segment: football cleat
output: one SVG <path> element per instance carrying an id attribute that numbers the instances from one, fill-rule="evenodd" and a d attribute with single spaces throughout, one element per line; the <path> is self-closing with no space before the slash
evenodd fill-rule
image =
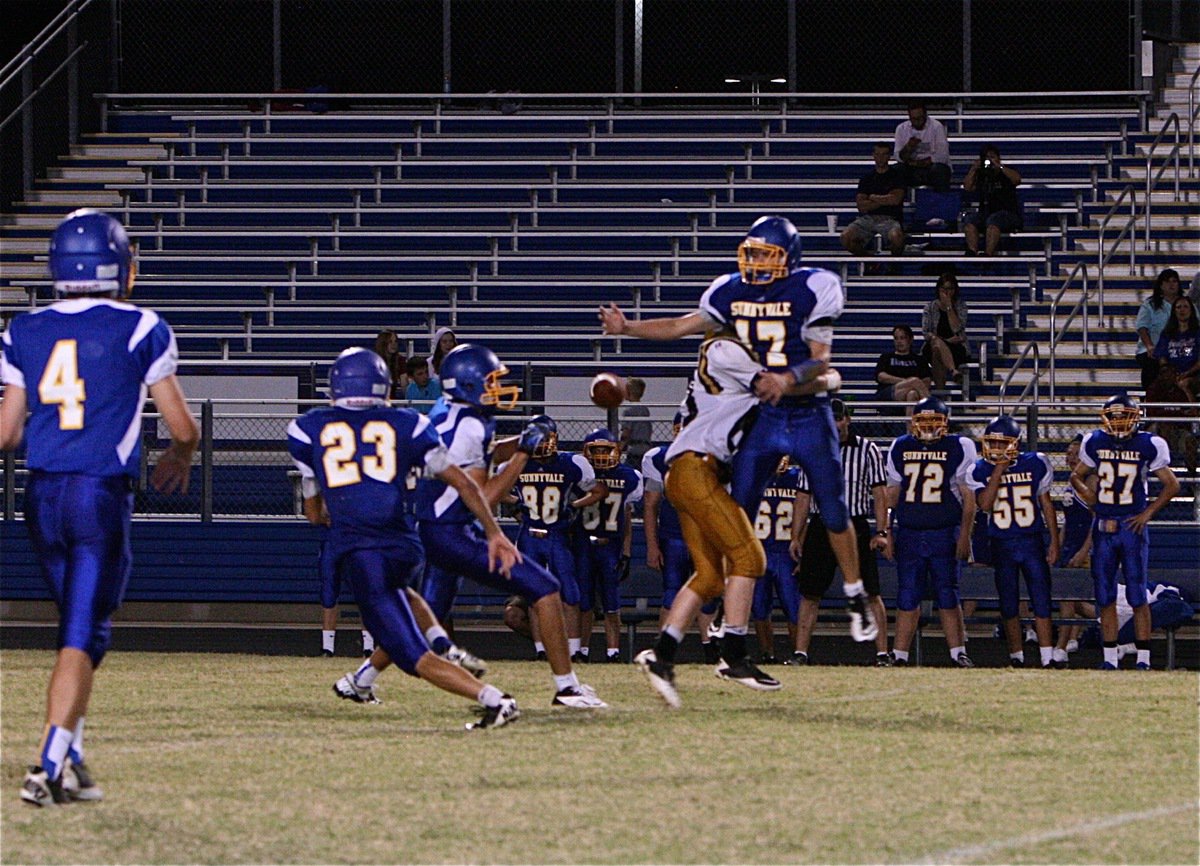
<path id="1" fill-rule="evenodd" d="M 1020 659 L 1010 657 L 1009 662 L 1009 668 L 1023 669 L 1025 666 L 1024 662 Z"/>
<path id="2" fill-rule="evenodd" d="M 607 663 L 611 663 L 616 664 L 623 663 L 619 652 L 611 654 L 606 653 L 604 661 Z M 585 659 L 586 662 L 586 656 Z"/>
<path id="3" fill-rule="evenodd" d="M 780 663 L 778 658 L 776 656 L 769 654 L 763 654 L 760 659 L 760 664 L 765 665 L 775 665 Z"/>
<path id="4" fill-rule="evenodd" d="M 705 664 L 714 665 L 720 660 L 721 649 L 719 640 L 714 639 L 702 644 L 703 655 Z"/>
<path id="5" fill-rule="evenodd" d="M 675 686 L 675 678 L 673 666 L 659 661 L 654 649 L 647 649 L 637 654 L 634 659 L 634 663 L 643 670 L 652 687 L 671 708 L 678 708 L 683 705 Z"/>
<path id="6" fill-rule="evenodd" d="M 958 656 L 958 658 L 953 661 L 955 665 L 961 668 L 973 668 L 976 667 L 974 663 L 965 652 Z"/>
<path id="7" fill-rule="evenodd" d="M 552 706 L 562 706 L 577 709 L 600 709 L 609 707 L 606 703 L 600 699 L 594 689 L 590 685 L 582 684 L 577 687 L 570 686 L 558 691 L 552 701 Z"/>
<path id="8" fill-rule="evenodd" d="M 322 651 L 322 657 L 328 658 L 334 656 L 334 652 L 332 650 L 324 649 Z"/>
<path id="9" fill-rule="evenodd" d="M 22 801 L 37 807 L 62 804 L 69 802 L 68 794 L 63 790 L 62 779 L 51 780 L 45 770 L 38 766 L 30 766 L 24 779 L 20 794 Z"/>
<path id="10" fill-rule="evenodd" d="M 809 662 L 808 654 L 800 651 L 794 651 L 791 657 L 781 662 L 785 665 L 798 666 L 807 666 Z"/>
<path id="11" fill-rule="evenodd" d="M 847 607 L 850 618 L 851 637 L 858 643 L 872 641 L 878 636 L 878 625 L 875 621 L 874 611 L 866 605 L 864 597 L 860 595 L 847 598 Z"/>
<path id="12" fill-rule="evenodd" d="M 1066 660 L 1052 660 L 1050 667 L 1057 670 L 1064 670 L 1069 668 L 1069 662 Z"/>
<path id="13" fill-rule="evenodd" d="M 488 668 L 486 663 L 469 651 L 456 645 L 452 645 L 442 658 L 462 668 L 477 678 L 482 678 L 486 673 Z"/>
<path id="14" fill-rule="evenodd" d="M 893 666 L 893 659 L 890 653 L 876 653 L 875 666 L 878 667 L 889 667 Z"/>
<path id="15" fill-rule="evenodd" d="M 588 662 L 588 658 L 582 652 L 578 651 L 571 656 L 571 660 L 572 664 L 580 664 Z"/>
<path id="16" fill-rule="evenodd" d="M 503 694 L 499 706 L 485 708 L 482 717 L 479 721 L 465 724 L 466 730 L 475 730 L 497 728 L 516 720 L 520 717 L 520 712 L 516 702 L 509 694 Z"/>
<path id="17" fill-rule="evenodd" d="M 1150 664 L 1146 662 L 1139 662 L 1135 665 L 1135 669 L 1141 671 L 1147 671 L 1151 670 Z"/>
<path id="18" fill-rule="evenodd" d="M 732 681 L 756 690 L 772 691 L 780 689 L 782 685 L 778 680 L 763 672 L 747 659 L 743 659 L 732 666 L 724 662 L 715 670 L 715 675 L 722 679 Z"/>
<path id="19" fill-rule="evenodd" d="M 1106 661 L 1100 664 L 1097 669 L 1103 671 L 1113 671 L 1118 670 L 1118 666 L 1114 664 Z"/>
<path id="20" fill-rule="evenodd" d="M 62 789 L 70 799 L 74 801 L 94 802 L 103 799 L 103 791 L 94 781 L 86 764 L 82 760 L 78 763 L 68 760 L 64 768 L 61 778 Z"/>
<path id="21" fill-rule="evenodd" d="M 547 661 L 547 655 L 545 650 L 538 650 L 535 654 L 535 661 Z"/>
<path id="22" fill-rule="evenodd" d="M 351 700 L 357 703 L 372 704 L 378 704 L 382 703 L 376 695 L 372 687 L 363 687 L 354 682 L 354 673 L 347 673 L 334 684 L 333 691 L 339 698 Z"/>
<path id="23" fill-rule="evenodd" d="M 912 666 L 908 658 L 893 657 L 892 663 L 891 667 L 907 667 Z"/>

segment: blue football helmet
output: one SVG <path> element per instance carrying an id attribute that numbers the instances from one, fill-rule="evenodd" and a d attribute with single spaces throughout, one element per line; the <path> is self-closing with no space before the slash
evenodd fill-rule
<path id="1" fill-rule="evenodd" d="M 1109 398 L 1104 404 L 1100 412 L 1101 427 L 1106 433 L 1117 439 L 1123 439 L 1131 436 L 1136 432 L 1141 419 L 1141 410 L 1136 400 L 1123 393 Z"/>
<path id="2" fill-rule="evenodd" d="M 557 424 L 550 416 L 543 414 L 534 417 L 530 420 L 530 424 L 539 424 L 547 428 L 549 432 L 535 448 L 531 456 L 535 459 L 546 459 L 554 456 L 557 452 Z"/>
<path id="3" fill-rule="evenodd" d="M 359 347 L 352 347 L 343 351 L 334 362 L 330 372 L 330 395 L 338 406 L 363 406 L 383 404 L 388 398 L 391 386 L 391 378 L 385 362 L 373 351 Z"/>
<path id="4" fill-rule="evenodd" d="M 595 469 L 599 470 L 615 468 L 619 463 L 621 456 L 621 448 L 619 440 L 611 431 L 605 428 L 596 428 L 585 437 L 583 445 L 583 454 Z"/>
<path id="5" fill-rule="evenodd" d="M 100 294 L 112 293 L 120 299 L 131 292 L 136 267 L 130 242 L 122 224 L 111 216 L 92 209 L 80 209 L 71 213 L 57 226 L 50 240 L 48 265 L 57 295 Z"/>
<path id="6" fill-rule="evenodd" d="M 930 396 L 915 403 L 911 420 L 912 432 L 915 437 L 924 442 L 931 442 L 936 441 L 948 433 L 949 409 L 943 401 L 935 397 Z"/>
<path id="7" fill-rule="evenodd" d="M 801 238 L 791 220 L 777 216 L 763 216 L 752 225 L 738 249 L 738 266 L 743 281 L 748 284 L 766 284 L 785 277 L 801 266 Z"/>
<path id="8" fill-rule="evenodd" d="M 516 404 L 520 390 L 518 386 L 501 384 L 501 379 L 510 372 L 492 351 L 481 345 L 462 343 L 444 356 L 440 372 L 442 389 L 456 400 L 489 410 L 502 409 L 512 409 Z"/>
<path id="9" fill-rule="evenodd" d="M 1011 463 L 1016 461 L 1020 452 L 1021 426 L 1012 416 L 1001 414 L 988 423 L 981 440 L 981 453 L 984 459 L 993 464 L 1003 461 Z"/>

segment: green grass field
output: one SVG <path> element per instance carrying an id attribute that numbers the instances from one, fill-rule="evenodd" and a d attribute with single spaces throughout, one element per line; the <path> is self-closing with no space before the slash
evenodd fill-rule
<path id="1" fill-rule="evenodd" d="M 614 708 L 596 713 L 551 710 L 547 668 L 531 662 L 497 663 L 488 678 L 518 697 L 524 715 L 514 726 L 468 734 L 469 704 L 391 670 L 380 678 L 380 707 L 337 701 L 329 689 L 347 660 L 200 654 L 115 653 L 97 679 L 87 738 L 89 763 L 108 795 L 104 802 L 37 811 L 18 802 L 20 778 L 38 746 L 50 652 L 5 651 L 2 656 L 2 862 L 7 863 L 759 863 L 814 862 L 1195 863 L 1199 862 L 1197 674 L 842 668 L 777 669 L 786 688 L 767 695 L 716 680 L 705 666 L 680 667 L 684 710 L 667 712 L 633 666 L 592 666 L 583 673 Z"/>

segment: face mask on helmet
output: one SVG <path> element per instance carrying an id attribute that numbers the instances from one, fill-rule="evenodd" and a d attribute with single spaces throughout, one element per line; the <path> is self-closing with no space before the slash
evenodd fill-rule
<path id="1" fill-rule="evenodd" d="M 558 440 L 556 431 L 550 431 L 535 448 L 532 455 L 533 459 L 546 459 L 554 456 L 557 452 L 557 444 Z"/>
<path id="2" fill-rule="evenodd" d="M 926 411 L 913 414 L 912 425 L 913 435 L 921 441 L 930 442 L 938 440 L 948 433 L 948 417 L 940 412 Z"/>
<path id="3" fill-rule="evenodd" d="M 766 284 L 788 276 L 787 251 L 781 247 L 748 236 L 738 247 L 738 266 L 743 281 L 749 284 Z"/>
<path id="4" fill-rule="evenodd" d="M 594 469 L 600 470 L 614 468 L 620 463 L 620 445 L 616 442 L 601 439 L 585 443 L 583 449 L 584 456 L 590 462 Z"/>
<path id="5" fill-rule="evenodd" d="M 490 406 L 500 410 L 512 410 L 516 405 L 520 392 L 520 387 L 514 384 L 504 384 L 501 380 L 511 371 L 505 366 L 501 364 L 500 368 L 487 374 L 484 381 L 484 389 L 481 399 L 481 405 Z"/>
<path id="6" fill-rule="evenodd" d="M 981 453 L 985 460 L 993 464 L 1003 461 L 1011 463 L 1017 460 L 1019 453 L 1019 439 L 1001 434 L 984 434 L 981 441 Z"/>
<path id="7" fill-rule="evenodd" d="M 1137 428 L 1141 417 L 1140 407 L 1117 404 L 1102 408 L 1100 415 L 1101 426 L 1104 431 L 1115 438 L 1126 438 L 1133 435 Z"/>

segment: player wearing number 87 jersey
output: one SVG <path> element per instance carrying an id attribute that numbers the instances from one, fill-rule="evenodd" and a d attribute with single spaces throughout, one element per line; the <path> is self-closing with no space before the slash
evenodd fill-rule
<path id="1" fill-rule="evenodd" d="M 121 301 L 132 289 L 135 269 L 130 243 L 120 222 L 97 211 L 82 210 L 71 213 L 56 229 L 50 243 L 49 264 L 58 302 L 14 319 L 4 335 L 0 371 L 6 389 L 0 411 L 0 450 L 17 448 L 27 428 L 25 520 L 43 575 L 59 610 L 58 653 L 48 692 L 45 730 L 38 764 L 25 776 L 21 800 L 39 807 L 71 799 L 97 800 L 102 797 L 83 760 L 83 727 L 95 670 L 106 655 L 111 635 L 111 617 L 122 601 L 131 568 L 129 533 L 133 499 L 130 482 L 140 474 L 141 407 L 149 390 L 174 442 L 161 455 L 151 483 L 167 492 L 186 490 L 198 431 L 176 380 L 177 348 L 170 327 L 153 312 Z"/>
<path id="2" fill-rule="evenodd" d="M 966 480 L 976 461 L 976 448 L 969 438 L 948 432 L 949 410 L 941 400 L 930 396 L 915 404 L 911 422 L 912 432 L 893 441 L 886 460 L 888 494 L 896 530 L 887 539 L 886 553 L 898 563 L 897 625 L 894 652 L 897 665 L 905 666 L 925 590 L 926 577 L 931 575 L 942 625 L 953 661 L 963 667 L 974 666 L 966 656 L 958 587 L 960 563 L 969 555 L 971 530 L 976 507 Z"/>
<path id="3" fill-rule="evenodd" d="M 1058 557 L 1059 540 L 1056 516 L 1050 493 L 1053 471 L 1048 457 L 1042 452 L 1020 452 L 1021 428 L 1017 421 L 1009 415 L 1000 415 L 987 424 L 982 441 L 982 456 L 973 467 L 968 483 L 976 493 L 979 509 L 990 514 L 988 534 L 1001 613 L 1012 665 L 1023 666 L 1022 634 L 1018 617 L 1020 578 L 1023 572 L 1035 620 L 1041 667 L 1052 667 L 1051 594 L 1050 567 Z M 1048 550 L 1042 534 L 1049 530 L 1050 542 Z"/>
<path id="4" fill-rule="evenodd" d="M 1134 625 L 1137 648 L 1137 668 L 1150 669 L 1149 644 L 1151 621 L 1146 592 L 1149 546 L 1148 521 L 1176 495 L 1180 486 L 1170 467 L 1170 453 L 1166 441 L 1154 434 L 1136 431 L 1142 415 L 1139 405 L 1126 395 L 1117 395 L 1106 401 L 1100 413 L 1101 427 L 1086 436 L 1081 446 L 1078 463 L 1070 478 L 1073 489 L 1093 510 L 1091 567 L 1104 645 L 1104 667 L 1115 670 L 1117 663 L 1117 634 L 1116 593 L 1118 569 L 1124 572 L 1127 599 L 1134 612 Z M 1153 473 L 1163 486 L 1155 500 L 1147 502 L 1147 472 Z M 1093 473 L 1099 477 L 1098 489 L 1092 490 L 1086 482 Z"/>

